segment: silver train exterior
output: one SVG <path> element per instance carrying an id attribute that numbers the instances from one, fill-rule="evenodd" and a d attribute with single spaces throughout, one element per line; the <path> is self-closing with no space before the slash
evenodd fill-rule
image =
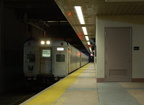
<path id="1" fill-rule="evenodd" d="M 24 45 L 24 69 L 23 67 L 25 78 L 26 76 L 27 80 L 36 80 L 40 78 L 42 79 L 53 78 L 59 78 L 64 77 L 71 73 L 72 72 L 88 63 L 89 63 L 89 57 L 83 53 L 78 50 L 74 47 L 68 43 L 64 41 L 59 40 L 47 41 L 29 40 L 31 41 L 27 41 Z"/>

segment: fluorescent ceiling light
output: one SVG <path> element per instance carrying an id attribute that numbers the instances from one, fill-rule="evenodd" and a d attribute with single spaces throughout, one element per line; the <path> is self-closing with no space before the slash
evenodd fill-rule
<path id="1" fill-rule="evenodd" d="M 82 28 L 84 35 L 88 35 L 87 30 L 87 28 L 86 27 L 82 27 Z"/>
<path id="2" fill-rule="evenodd" d="M 90 42 L 87 42 L 88 45 L 90 45 Z"/>
<path id="3" fill-rule="evenodd" d="M 78 17 L 80 24 L 85 24 L 85 23 L 82 11 L 81 6 L 74 6 L 74 7 L 76 11 L 76 13 Z"/>
<path id="4" fill-rule="evenodd" d="M 89 49 L 91 53 L 92 51 L 91 47 L 90 46 Z"/>
<path id="5" fill-rule="evenodd" d="M 89 41 L 89 37 L 87 36 L 85 36 L 86 40 Z"/>
<path id="6" fill-rule="evenodd" d="M 90 55 L 91 56 L 93 56 L 92 52 Z"/>

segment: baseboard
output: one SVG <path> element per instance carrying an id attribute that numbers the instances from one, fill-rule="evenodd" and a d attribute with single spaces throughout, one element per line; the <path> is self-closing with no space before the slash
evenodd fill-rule
<path id="1" fill-rule="evenodd" d="M 132 78 L 131 82 L 144 82 L 144 78 Z M 98 83 L 101 82 L 106 82 L 105 78 L 98 78 L 96 79 Z"/>
<path id="2" fill-rule="evenodd" d="M 132 78 L 132 82 L 144 82 L 144 78 Z"/>
<path id="3" fill-rule="evenodd" d="M 96 78 L 97 82 L 105 82 L 105 78 L 97 78 L 97 80 Z"/>

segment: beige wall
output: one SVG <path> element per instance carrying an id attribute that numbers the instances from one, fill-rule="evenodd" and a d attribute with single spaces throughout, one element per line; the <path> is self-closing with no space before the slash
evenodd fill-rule
<path id="1" fill-rule="evenodd" d="M 144 16 L 97 16 L 96 21 L 96 36 L 97 54 L 97 78 L 104 78 L 105 71 L 104 64 L 105 59 L 104 54 L 105 56 L 104 45 L 104 27 L 132 27 L 132 78 L 144 78 Z M 134 51 L 133 48 L 135 46 L 139 46 L 140 48 L 140 50 L 138 51 Z"/>

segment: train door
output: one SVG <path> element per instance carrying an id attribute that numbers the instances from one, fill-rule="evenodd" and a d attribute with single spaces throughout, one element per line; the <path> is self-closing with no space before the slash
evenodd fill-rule
<path id="1" fill-rule="evenodd" d="M 105 54 L 106 64 L 105 62 L 106 76 L 106 81 L 130 81 L 131 79 L 131 28 L 129 27 L 108 27 L 106 28 L 105 29 L 105 43 L 106 47 Z"/>
<path id="2" fill-rule="evenodd" d="M 41 55 L 40 60 L 40 74 L 43 75 L 52 75 L 52 49 L 50 48 L 41 48 L 40 53 L 41 54 L 40 57 Z"/>

